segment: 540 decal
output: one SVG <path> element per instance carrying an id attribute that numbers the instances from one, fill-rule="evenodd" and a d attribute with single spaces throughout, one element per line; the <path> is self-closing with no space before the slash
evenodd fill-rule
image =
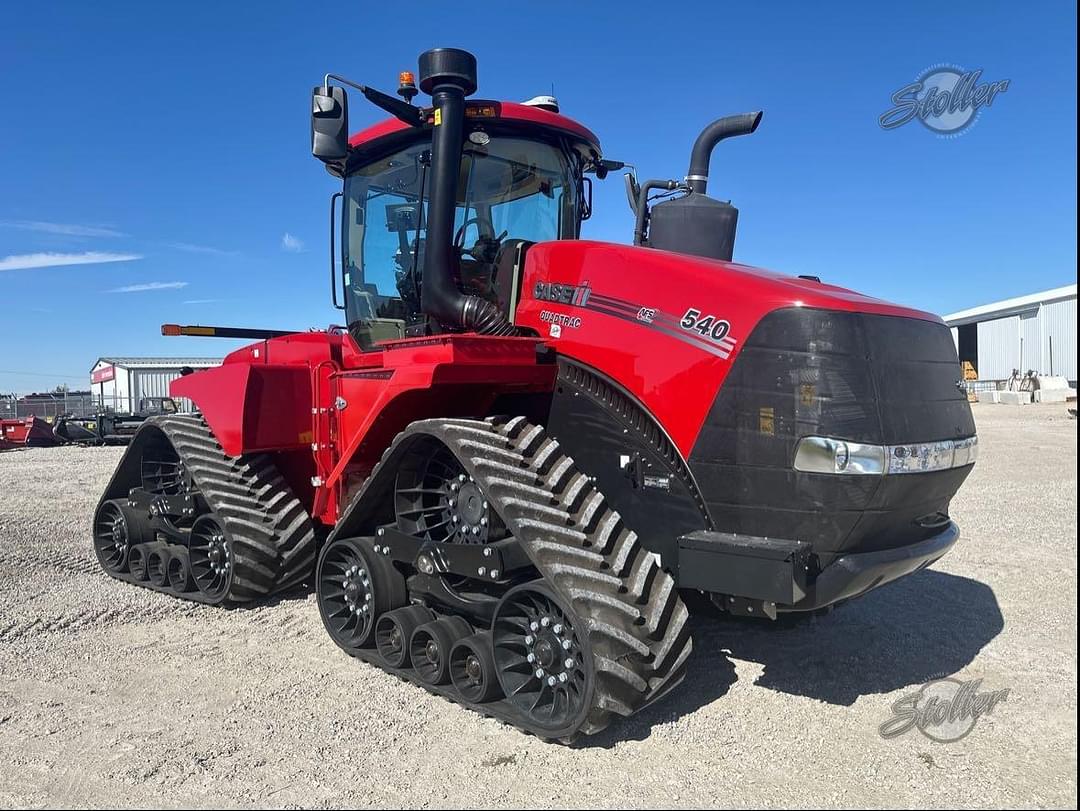
<path id="1" fill-rule="evenodd" d="M 704 315 L 701 311 L 694 308 L 689 308 L 679 323 L 682 329 L 695 332 L 712 341 L 719 343 L 727 336 L 730 330 L 730 322 L 712 315 Z"/>

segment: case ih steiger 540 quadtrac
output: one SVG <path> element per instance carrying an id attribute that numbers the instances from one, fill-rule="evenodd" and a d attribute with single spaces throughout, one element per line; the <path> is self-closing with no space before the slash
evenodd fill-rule
<path id="1" fill-rule="evenodd" d="M 706 195 L 711 150 L 722 138 L 754 132 L 761 113 L 719 119 L 697 137 L 685 181 L 626 181 L 636 222 L 634 246 L 578 240 L 590 212 L 591 180 L 624 166 L 602 158 L 597 137 L 544 98 L 527 104 L 466 100 L 476 89 L 476 59 L 461 50 L 435 49 L 419 57 L 419 87 L 432 101 L 416 107 L 412 74 L 403 74 L 398 98 L 331 76 L 313 91 L 312 149 L 344 187 L 331 201 L 331 281 L 347 326 L 303 333 L 166 326 L 165 334 L 216 334 L 260 339 L 228 356 L 220 367 L 182 377 L 171 394 L 193 399 L 202 415 L 157 417 L 140 428 L 100 502 L 94 521 L 94 548 L 110 575 L 211 605 L 249 601 L 313 579 L 324 626 L 343 650 L 449 698 L 548 739 L 570 740 L 643 708 L 679 684 L 692 646 L 684 596 L 736 615 L 771 617 L 834 605 L 937 561 L 959 537 L 948 504 L 975 462 L 975 430 L 949 331 L 938 318 L 810 279 L 779 275 L 731 263 L 738 211 Z M 348 137 L 345 85 L 352 86 L 393 117 Z"/>

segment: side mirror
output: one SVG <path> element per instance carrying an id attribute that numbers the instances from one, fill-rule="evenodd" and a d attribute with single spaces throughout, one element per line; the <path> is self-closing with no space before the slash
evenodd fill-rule
<path id="1" fill-rule="evenodd" d="M 318 85 L 312 90 L 311 119 L 311 146 L 313 156 L 324 162 L 340 161 L 346 158 L 348 151 L 348 122 L 347 97 L 343 87 Z"/>
<path id="2" fill-rule="evenodd" d="M 639 205 L 640 188 L 636 179 L 631 173 L 625 173 L 624 178 L 625 188 L 628 202 L 633 213 L 637 216 Z"/>

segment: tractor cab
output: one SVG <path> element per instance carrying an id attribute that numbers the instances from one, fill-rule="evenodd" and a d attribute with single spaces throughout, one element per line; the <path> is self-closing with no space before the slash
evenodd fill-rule
<path id="1" fill-rule="evenodd" d="M 462 291 L 494 303 L 511 320 L 525 251 L 533 243 L 579 237 L 581 221 L 588 216 L 588 182 L 584 177 L 592 146 L 536 125 L 515 125 L 472 119 L 463 143 L 454 208 L 451 258 L 455 282 Z M 373 156 L 368 161 L 351 166 L 344 180 L 341 249 L 345 312 L 354 337 L 363 336 L 362 345 L 373 339 L 423 333 L 427 328 L 421 305 L 425 246 L 427 242 L 431 147 L 430 133 L 417 132 L 413 142 Z"/>
<path id="2" fill-rule="evenodd" d="M 544 96 L 522 104 L 464 99 L 475 87 L 475 63 L 462 52 L 438 52 L 421 72 L 421 87 L 432 94 L 432 108 L 413 107 L 416 87 L 411 73 L 403 73 L 398 93 L 405 102 L 335 76 L 314 89 L 312 119 L 313 151 L 344 183 L 341 197 L 340 244 L 334 241 L 334 303 L 345 312 L 350 333 L 362 348 L 381 340 L 474 329 L 481 323 L 490 334 L 511 334 L 526 249 L 538 242 L 578 238 L 581 224 L 590 214 L 591 182 L 586 172 L 604 171 L 595 134 L 559 113 L 556 100 Z M 360 89 L 366 98 L 394 116 L 348 138 L 346 94 L 331 79 Z M 336 228 L 338 214 L 334 209 L 330 219 Z"/>

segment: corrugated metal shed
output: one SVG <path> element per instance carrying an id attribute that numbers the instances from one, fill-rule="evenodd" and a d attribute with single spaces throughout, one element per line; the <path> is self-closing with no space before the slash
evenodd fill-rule
<path id="1" fill-rule="evenodd" d="M 1050 303 L 1043 306 L 1041 312 L 1045 335 L 1047 339 L 1045 347 L 1047 355 L 1045 365 L 1051 374 L 1063 375 L 1070 380 L 1075 380 L 1077 376 L 1077 299 L 1075 294 L 1071 299 Z"/>
<path id="2" fill-rule="evenodd" d="M 179 377 L 182 369 L 187 368 L 198 370 L 220 365 L 222 359 L 214 357 L 152 357 L 106 356 L 98 359 L 91 370 L 91 389 L 96 405 L 120 412 L 133 412 L 139 410 L 143 398 L 169 397 L 169 383 Z M 191 411 L 194 407 L 187 399 L 181 399 L 177 402 L 182 411 Z"/>
<path id="3" fill-rule="evenodd" d="M 978 344 L 978 359 L 976 368 L 981 379 L 1004 379 L 1009 377 L 1014 369 L 1020 368 L 1019 316 L 1010 317 L 979 322 L 977 326 Z"/>
<path id="4" fill-rule="evenodd" d="M 1058 288 L 968 309 L 944 316 L 945 322 L 951 327 L 961 360 L 970 360 L 975 366 L 981 380 L 1005 380 L 1016 370 L 1022 374 L 1030 370 L 1043 375 L 1061 375 L 1075 382 L 1077 377 L 1077 284 L 1071 284 Z"/>
<path id="5" fill-rule="evenodd" d="M 128 356 L 109 356 L 99 358 L 95 366 L 102 362 L 125 368 L 181 368 L 187 366 L 194 368 L 206 368 L 220 365 L 223 359 L 219 357 L 150 357 Z"/>

